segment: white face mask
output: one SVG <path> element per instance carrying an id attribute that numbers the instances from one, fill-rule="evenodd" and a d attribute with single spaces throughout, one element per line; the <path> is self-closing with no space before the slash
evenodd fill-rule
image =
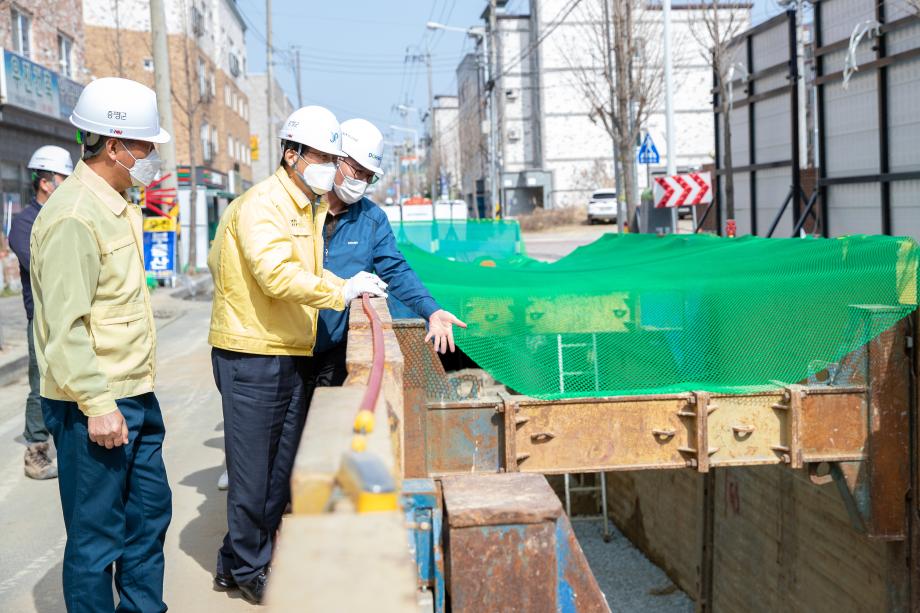
<path id="1" fill-rule="evenodd" d="M 320 163 L 308 163 L 302 156 L 298 155 L 307 165 L 304 172 L 298 174 L 303 182 L 318 196 L 323 195 L 333 189 L 336 171 L 336 166 L 331 162 L 319 164 Z M 292 164 L 292 168 L 296 171 L 296 162 Z"/>
<path id="2" fill-rule="evenodd" d="M 360 200 L 364 195 L 368 187 L 368 182 L 343 175 L 343 180 L 342 185 L 335 184 L 334 189 L 337 196 L 346 204 L 352 204 Z"/>
<path id="3" fill-rule="evenodd" d="M 123 147 L 135 161 L 133 166 L 129 168 L 116 159 L 118 163 L 128 170 L 133 182 L 135 186 L 142 187 L 147 187 L 152 183 L 161 169 L 162 161 L 159 157 L 158 152 L 154 149 L 144 158 L 138 160 L 122 142 Z"/>

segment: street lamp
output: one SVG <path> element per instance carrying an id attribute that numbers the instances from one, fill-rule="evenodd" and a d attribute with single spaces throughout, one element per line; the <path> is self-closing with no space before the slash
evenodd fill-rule
<path id="1" fill-rule="evenodd" d="M 471 37 L 478 38 L 482 43 L 484 75 L 483 75 L 487 90 L 487 95 L 486 99 L 489 128 L 488 142 L 489 156 L 489 175 L 490 197 L 492 201 L 491 212 L 494 216 L 495 206 L 499 199 L 499 195 L 497 163 L 497 145 L 494 106 L 494 87 L 491 83 L 492 77 L 490 68 L 489 39 L 486 28 L 479 26 L 464 28 L 450 26 L 436 22 L 428 21 L 425 26 L 431 30 L 441 30 L 464 33 Z"/>
<path id="2" fill-rule="evenodd" d="M 414 185 L 418 180 L 418 176 L 419 152 L 418 147 L 419 143 L 418 132 L 416 129 L 394 125 L 388 126 L 393 130 L 410 133 L 413 135 L 414 145 L 414 171 L 415 179 L 412 186 L 413 190 L 416 186 Z"/>

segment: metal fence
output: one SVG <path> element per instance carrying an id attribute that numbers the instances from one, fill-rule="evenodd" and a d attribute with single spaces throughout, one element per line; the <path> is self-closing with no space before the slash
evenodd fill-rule
<path id="1" fill-rule="evenodd" d="M 912 236 L 920 240 L 920 18 L 905 0 L 820 0 L 815 3 L 816 58 L 819 144 L 818 194 L 825 236 L 859 233 L 879 233 Z M 858 67 L 845 84 L 844 75 L 847 56 Z M 868 31 L 856 45 L 850 41 L 862 30 Z"/>
<path id="2" fill-rule="evenodd" d="M 730 116 L 735 218 L 738 234 L 792 233 L 794 225 L 799 221 L 805 198 L 800 185 L 799 143 L 799 114 L 798 69 L 796 59 L 796 17 L 794 11 L 787 11 L 739 35 L 728 45 L 735 77 L 731 83 L 732 99 Z M 719 93 L 714 89 L 713 103 L 715 116 L 716 174 L 719 181 L 714 206 L 718 228 L 726 217 L 725 196 L 725 179 L 728 172 L 723 158 L 725 146 L 724 123 Z"/>

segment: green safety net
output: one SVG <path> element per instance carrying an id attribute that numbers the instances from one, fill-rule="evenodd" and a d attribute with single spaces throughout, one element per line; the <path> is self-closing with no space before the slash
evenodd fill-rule
<path id="1" fill-rule="evenodd" d="M 452 260 L 471 262 L 480 262 L 496 258 L 502 259 L 524 254 L 524 248 L 519 223 L 514 220 L 440 220 L 412 222 L 392 222 L 392 228 L 400 244 L 411 244 L 424 251 Z"/>
<path id="2" fill-rule="evenodd" d="M 748 393 L 802 382 L 838 367 L 841 360 L 917 308 L 919 246 L 910 238 L 859 235 L 835 239 L 768 239 L 753 237 L 730 239 L 706 235 L 607 235 L 552 264 L 513 254 L 477 262 L 454 261 L 404 242 L 400 247 L 439 303 L 470 326 L 456 333 L 459 347 L 485 370 L 517 393 L 548 399 L 578 397 L 707 391 L 721 393 Z M 449 246 L 449 253 L 460 251 L 464 246 L 461 241 Z"/>

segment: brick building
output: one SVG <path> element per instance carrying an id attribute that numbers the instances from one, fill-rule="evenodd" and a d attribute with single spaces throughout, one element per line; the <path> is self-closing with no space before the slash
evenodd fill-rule
<path id="1" fill-rule="evenodd" d="M 166 10 L 172 89 L 174 132 L 177 162 L 180 167 L 180 189 L 187 181 L 189 164 L 198 165 L 197 184 L 214 190 L 238 194 L 252 181 L 249 120 L 250 107 L 245 88 L 246 71 L 245 24 L 235 0 L 166 0 Z M 86 63 L 92 78 L 120 75 L 154 87 L 154 66 L 150 30 L 149 2 L 145 0 L 82 0 L 86 39 L 93 42 L 86 49 Z"/>
<path id="2" fill-rule="evenodd" d="M 0 246 L 9 227 L 10 220 L 32 196 L 31 180 L 25 167 L 34 150 L 43 145 L 58 145 L 70 150 L 75 159 L 79 151 L 74 135 L 74 130 L 67 120 L 87 78 L 84 62 L 84 36 L 80 0 L 17 0 L 0 3 L 0 132 Z"/>

